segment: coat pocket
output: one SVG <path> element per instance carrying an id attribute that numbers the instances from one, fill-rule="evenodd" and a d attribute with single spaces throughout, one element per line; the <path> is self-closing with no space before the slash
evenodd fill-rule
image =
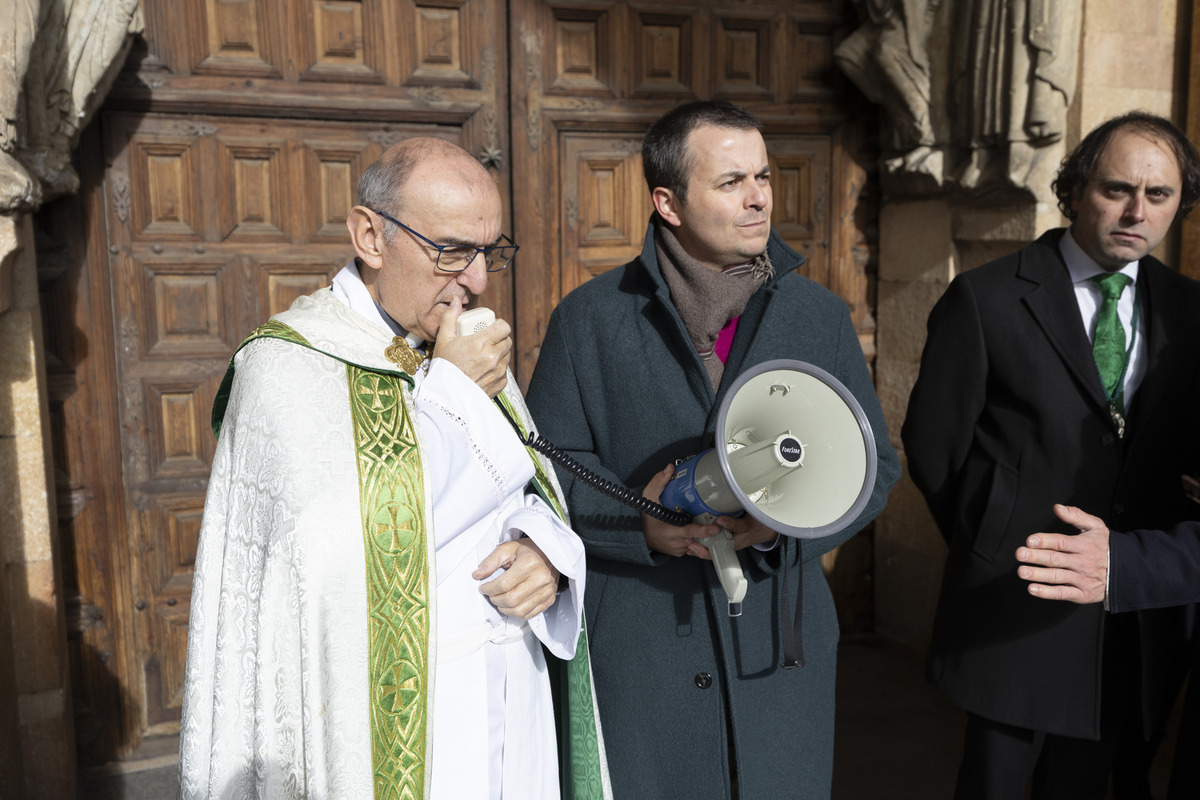
<path id="1" fill-rule="evenodd" d="M 977 531 L 972 549 L 975 554 L 989 563 L 993 560 L 1002 544 L 1015 506 L 1019 481 L 1019 472 L 1001 464 L 996 464 L 993 468 L 987 501 L 978 523 Z"/>

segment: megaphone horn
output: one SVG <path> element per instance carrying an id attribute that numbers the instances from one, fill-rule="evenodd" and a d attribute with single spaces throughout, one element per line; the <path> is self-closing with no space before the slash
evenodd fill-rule
<path id="1" fill-rule="evenodd" d="M 739 376 L 725 396 L 717 416 L 717 447 L 679 463 L 659 502 L 692 515 L 697 522 L 709 523 L 720 515 L 736 515 L 744 510 L 770 530 L 796 538 L 818 538 L 842 531 L 862 513 L 872 493 L 877 467 L 877 454 L 872 427 L 857 399 L 837 378 L 817 366 L 797 360 L 764 361 Z M 725 531 L 702 542 L 709 548 L 729 602 L 730 616 L 738 616 L 746 585 L 730 534 Z"/>

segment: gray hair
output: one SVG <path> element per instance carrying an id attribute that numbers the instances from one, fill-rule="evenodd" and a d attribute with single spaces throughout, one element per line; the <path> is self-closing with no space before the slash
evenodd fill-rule
<path id="1" fill-rule="evenodd" d="M 474 161 L 474 157 L 457 145 L 442 139 L 431 137 L 415 137 L 401 141 L 387 150 L 363 172 L 358 182 L 356 204 L 400 218 L 403 214 L 403 192 L 410 175 L 422 160 L 431 157 L 444 157 L 450 159 L 461 156 Z M 395 226 L 385 225 L 383 232 L 384 241 L 390 242 L 396 233 Z"/>

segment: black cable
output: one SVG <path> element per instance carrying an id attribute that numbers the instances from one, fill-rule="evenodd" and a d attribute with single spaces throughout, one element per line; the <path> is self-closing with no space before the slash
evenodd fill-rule
<path id="1" fill-rule="evenodd" d="M 565 469 L 584 484 L 622 503 L 650 516 L 673 526 L 682 527 L 692 522 L 692 517 L 686 513 L 669 509 L 595 473 L 549 441 L 539 437 L 531 431 L 523 442 Z"/>
<path id="2" fill-rule="evenodd" d="M 548 440 L 540 437 L 531 430 L 526 436 L 497 396 L 494 402 L 522 442 L 565 469 L 584 484 L 622 503 L 663 522 L 678 527 L 683 527 L 692 522 L 692 517 L 680 511 L 669 509 L 595 473 Z"/>

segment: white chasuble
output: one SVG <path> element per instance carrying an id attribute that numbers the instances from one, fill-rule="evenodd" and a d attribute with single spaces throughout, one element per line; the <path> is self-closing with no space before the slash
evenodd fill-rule
<path id="1" fill-rule="evenodd" d="M 196 558 L 181 735 L 180 784 L 183 798 L 504 798 L 510 800 L 560 797 L 555 722 L 543 645 L 557 658 L 572 659 L 581 625 L 584 571 L 583 545 L 540 495 L 527 491 L 536 463 L 492 400 L 454 366 L 435 358 L 426 374 L 407 376 L 384 357 L 392 332 L 323 289 L 278 315 L 238 351 L 214 414 L 220 429 Z M 551 608 L 526 623 L 500 615 L 483 594 L 471 573 L 498 544 L 523 535 L 532 538 L 570 583 Z M 598 727 L 576 736 L 593 754 L 583 797 L 608 795 Z M 595 718 L 585 648 L 569 666 L 585 669 L 582 717 L 589 727 Z M 503 400 L 526 426 L 529 417 L 511 376 Z M 550 468 L 542 463 L 536 484 L 555 503 L 560 495 Z"/>

